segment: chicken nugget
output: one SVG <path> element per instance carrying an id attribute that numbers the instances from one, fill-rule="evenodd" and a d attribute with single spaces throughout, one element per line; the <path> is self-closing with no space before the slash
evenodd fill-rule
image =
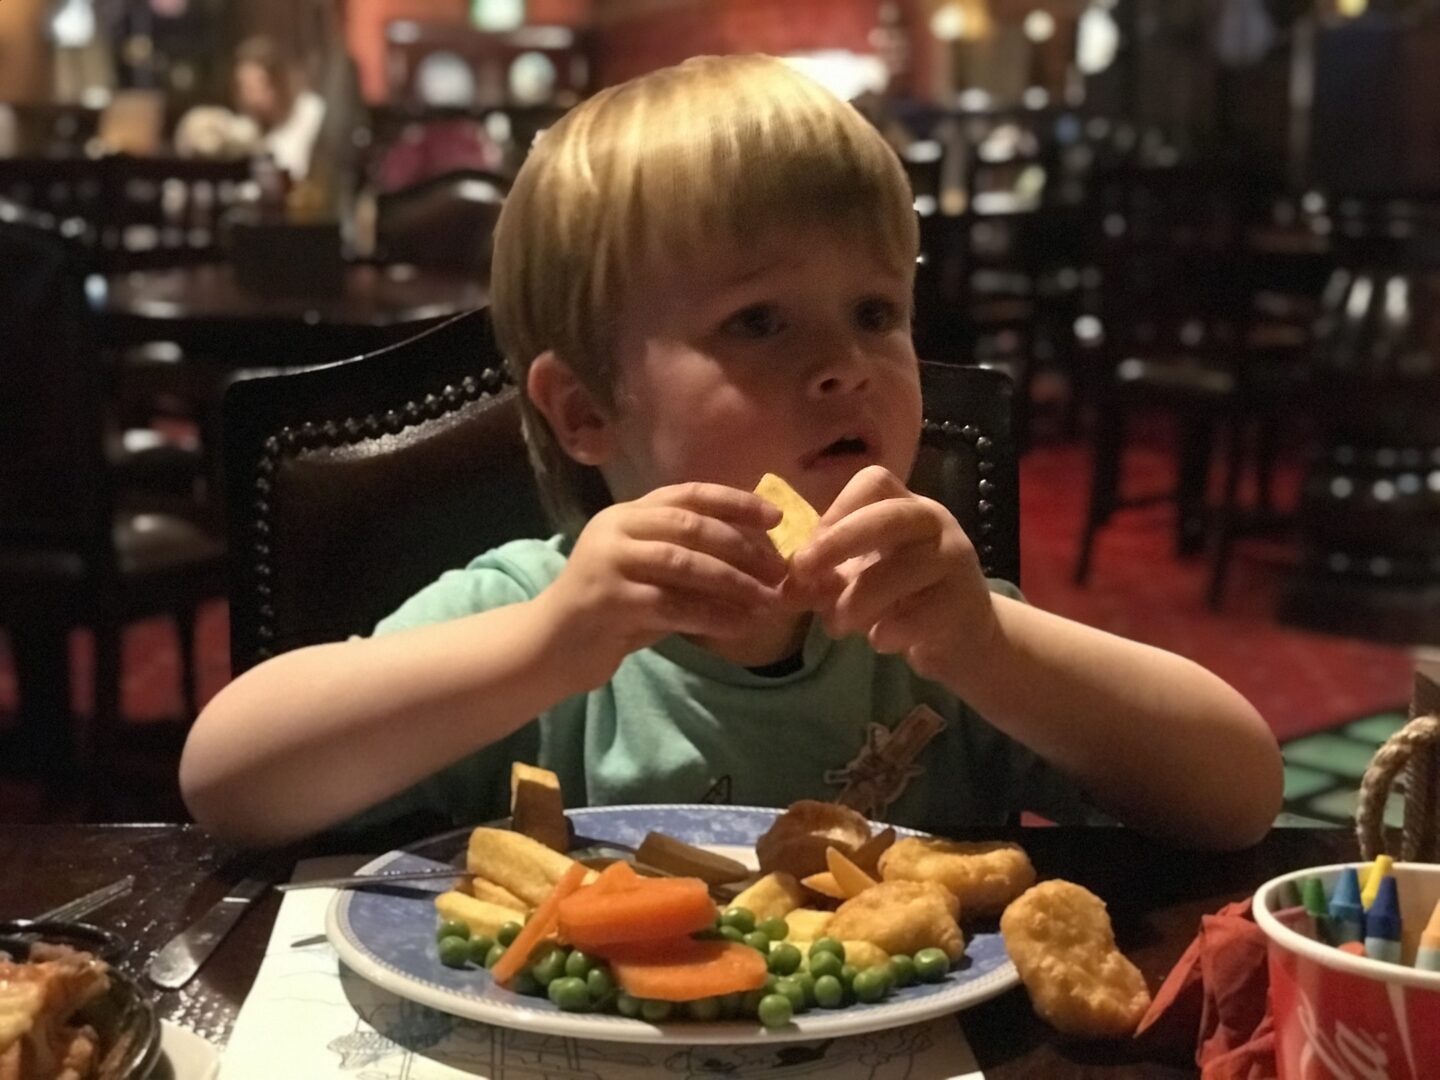
<path id="1" fill-rule="evenodd" d="M 1000 919 L 1002 938 L 1039 1015 L 1058 1030 L 1069 1034 L 1092 1037 L 1129 1035 L 1150 1006 L 1151 998 L 1141 972 L 1117 948 L 1105 903 L 1082 886 L 1056 879 L 1035 886 L 1009 905 Z"/>
<path id="2" fill-rule="evenodd" d="M 1019 845 L 1006 842 L 959 842 L 936 838 L 909 837 L 897 841 L 880 856 L 877 869 L 885 881 L 929 881 L 942 885 L 957 897 L 964 917 L 997 914 L 1035 882 L 1035 873 L 1027 854 Z"/>
<path id="3" fill-rule="evenodd" d="M 880 883 L 842 904 L 826 928 L 826 935 L 843 941 L 857 940 L 870 942 L 891 955 L 901 954 L 912 955 L 925 947 L 941 948 L 953 962 L 964 952 L 964 937 L 956 921 L 958 902 L 943 886 L 925 882 L 893 881 Z"/>

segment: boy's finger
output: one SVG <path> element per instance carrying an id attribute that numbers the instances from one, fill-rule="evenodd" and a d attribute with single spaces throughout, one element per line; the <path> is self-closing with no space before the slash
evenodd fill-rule
<path id="1" fill-rule="evenodd" d="M 888 552 L 933 538 L 940 530 L 941 524 L 933 515 L 922 510 L 924 505 L 911 497 L 889 499 L 862 506 L 830 525 L 822 525 L 808 543 L 795 554 L 791 571 L 804 578 L 825 566 L 834 567 L 848 560 L 876 551 Z"/>
<path id="2" fill-rule="evenodd" d="M 628 580 L 653 585 L 680 592 L 698 594 L 748 608 L 760 608 L 776 604 L 779 599 L 778 590 L 727 561 L 704 551 L 664 541 L 639 541 L 632 546 L 622 560 L 621 571 Z"/>
<path id="3" fill-rule="evenodd" d="M 834 605 L 834 620 L 842 631 L 848 633 L 865 631 L 909 602 L 912 597 L 935 586 L 944 577 L 944 566 L 935 560 L 926 558 L 923 546 L 917 545 L 912 549 L 899 549 L 886 558 L 875 561 L 856 576 L 836 599 Z"/>
<path id="4" fill-rule="evenodd" d="M 754 526 L 767 529 L 779 523 L 781 516 L 779 509 L 752 492 L 719 484 L 700 482 L 692 482 L 658 488 L 642 497 L 638 502 L 654 506 L 682 506 L 737 525 Z"/>
<path id="5" fill-rule="evenodd" d="M 832 524 L 853 513 L 862 507 L 880 501 L 906 496 L 910 494 L 903 481 L 882 466 L 871 466 L 857 472 L 836 497 L 821 518 L 822 526 Z"/>
<path id="6" fill-rule="evenodd" d="M 688 507 L 672 506 L 656 506 L 646 510 L 628 529 L 634 539 L 666 542 L 706 553 L 727 562 L 761 581 L 771 585 L 778 585 L 788 571 L 787 564 L 770 541 L 763 528 L 739 526 Z"/>
<path id="7" fill-rule="evenodd" d="M 638 601 L 651 611 L 650 627 L 653 631 L 662 635 L 678 633 L 726 639 L 734 638 L 752 630 L 755 624 L 755 611 L 714 597 L 651 585 L 645 587 Z"/>

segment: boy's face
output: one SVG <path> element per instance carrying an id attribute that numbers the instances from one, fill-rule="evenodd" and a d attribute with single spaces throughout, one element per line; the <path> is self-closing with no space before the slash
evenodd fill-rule
<path id="1" fill-rule="evenodd" d="M 753 250 L 727 254 L 650 275 L 618 319 L 615 407 L 609 420 L 612 452 L 602 468 L 616 500 L 627 500 L 669 483 L 702 480 L 750 489 L 766 471 L 780 474 L 822 512 L 860 468 L 878 463 L 905 479 L 913 463 L 921 429 L 919 373 L 910 333 L 910 283 L 877 263 L 862 245 L 820 228 L 797 228 L 770 234 Z"/>

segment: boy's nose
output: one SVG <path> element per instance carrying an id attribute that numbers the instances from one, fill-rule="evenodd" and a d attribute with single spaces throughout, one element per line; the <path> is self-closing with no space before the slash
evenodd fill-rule
<path id="1" fill-rule="evenodd" d="M 810 372 L 809 387 L 811 394 L 817 396 L 828 396 L 860 390 L 867 386 L 870 378 L 869 369 L 860 350 L 850 344 L 842 344 L 837 342 L 825 349 Z"/>

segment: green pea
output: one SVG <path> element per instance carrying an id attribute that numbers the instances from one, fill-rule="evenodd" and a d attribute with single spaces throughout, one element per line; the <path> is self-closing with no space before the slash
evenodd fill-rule
<path id="1" fill-rule="evenodd" d="M 930 947 L 919 951 L 914 957 L 915 972 L 920 981 L 927 983 L 936 983 L 944 980 L 949 970 L 949 957 L 939 948 Z"/>
<path id="2" fill-rule="evenodd" d="M 884 966 L 875 966 L 856 973 L 852 986 L 853 993 L 859 1002 L 869 1004 L 881 1001 L 885 996 L 889 988 L 888 974 Z"/>
<path id="3" fill-rule="evenodd" d="M 485 969 L 492 969 L 499 960 L 506 952 L 506 947 L 498 942 L 488 951 L 484 963 Z"/>
<path id="4" fill-rule="evenodd" d="M 898 954 L 891 957 L 889 963 L 891 977 L 893 984 L 896 988 L 903 988 L 914 984 L 917 978 L 914 960 L 909 955 Z"/>
<path id="5" fill-rule="evenodd" d="M 839 975 L 840 980 L 848 992 L 851 989 L 855 978 L 858 973 L 858 969 L 853 965 L 847 963 L 842 965 L 841 971 Z"/>
<path id="6" fill-rule="evenodd" d="M 836 975 L 826 974 L 816 978 L 814 991 L 816 1002 L 820 1007 L 828 1009 L 840 1008 L 843 1003 L 845 994 L 844 986 Z"/>
<path id="7" fill-rule="evenodd" d="M 748 909 L 741 907 L 733 907 L 726 910 L 721 917 L 722 926 L 732 926 L 743 934 L 747 934 L 756 929 L 755 915 Z"/>
<path id="8" fill-rule="evenodd" d="M 733 926 L 727 925 L 720 928 L 719 933 L 722 938 L 739 943 L 743 943 L 745 939 L 745 933 Z"/>
<path id="9" fill-rule="evenodd" d="M 470 961 L 477 965 L 483 966 L 488 953 L 495 943 L 490 937 L 483 935 L 471 936 L 466 943 L 469 951 Z"/>
<path id="10" fill-rule="evenodd" d="M 437 942 L 445 938 L 450 937 L 466 940 L 471 937 L 471 930 L 468 924 L 460 920 L 445 919 L 439 923 L 436 932 Z"/>
<path id="11" fill-rule="evenodd" d="M 789 977 L 804 990 L 806 1007 L 815 1004 L 815 992 L 816 978 L 813 973 L 802 970 Z"/>
<path id="12" fill-rule="evenodd" d="M 585 953 L 578 949 L 571 952 L 565 962 L 565 974 L 570 977 L 574 977 L 584 979 L 594 965 L 594 961 Z"/>
<path id="13" fill-rule="evenodd" d="M 669 1001 L 646 999 L 641 1003 L 641 1018 L 652 1023 L 660 1023 L 669 1020 L 673 1011 L 673 1003 Z"/>
<path id="14" fill-rule="evenodd" d="M 521 924 L 511 921 L 504 924 L 500 927 L 496 935 L 498 943 L 505 946 L 509 946 L 515 939 L 521 931 L 522 927 Z"/>
<path id="15" fill-rule="evenodd" d="M 690 1018 L 702 1022 L 711 1022 L 719 1019 L 721 1012 L 721 1004 L 718 997 L 707 997 L 687 1002 L 685 1008 Z"/>
<path id="16" fill-rule="evenodd" d="M 581 978 L 567 976 L 553 980 L 547 989 L 548 998 L 564 1012 L 583 1012 L 589 1009 L 591 1002 L 585 981 Z"/>
<path id="17" fill-rule="evenodd" d="M 846 955 L 843 943 L 834 938 L 824 937 L 814 942 L 809 950 L 809 954 L 812 959 L 819 953 L 830 953 L 837 956 L 843 964 Z"/>
<path id="18" fill-rule="evenodd" d="M 522 970 L 515 978 L 510 987 L 515 993 L 527 996 L 543 996 L 545 988 L 538 980 L 530 970 Z"/>
<path id="19" fill-rule="evenodd" d="M 768 954 L 771 942 L 771 938 L 760 930 L 755 930 L 745 934 L 743 940 L 745 944 L 764 954 Z"/>
<path id="20" fill-rule="evenodd" d="M 778 980 L 776 985 L 775 992 L 782 994 L 790 1000 L 794 1014 L 804 1013 L 808 1005 L 807 996 L 805 990 L 801 984 L 793 978 L 786 977 Z"/>
<path id="21" fill-rule="evenodd" d="M 642 1000 L 622 990 L 617 996 L 615 1000 L 616 1009 L 622 1016 L 633 1019 L 640 1017 L 642 1009 Z"/>
<path id="22" fill-rule="evenodd" d="M 469 942 L 457 936 L 447 936 L 438 940 L 437 947 L 440 962 L 447 967 L 458 968 L 466 966 L 470 959 Z"/>
<path id="23" fill-rule="evenodd" d="M 585 977 L 587 988 L 592 998 L 597 1001 L 603 1000 L 615 991 L 616 985 L 612 974 L 604 965 L 598 965 L 591 968 Z"/>
<path id="24" fill-rule="evenodd" d="M 760 1001 L 769 993 L 764 989 L 743 992 L 739 1011 L 742 1016 L 752 1018 L 757 1016 Z"/>
<path id="25" fill-rule="evenodd" d="M 832 976 L 838 979 L 844 966 L 841 958 L 836 954 L 829 952 L 822 952 L 818 953 L 811 951 L 809 969 L 817 980 L 824 976 Z"/>
<path id="26" fill-rule="evenodd" d="M 565 975 L 568 956 L 567 950 L 554 946 L 530 966 L 533 974 L 540 984 L 548 988 L 551 983 Z"/>
<path id="27" fill-rule="evenodd" d="M 800 951 L 794 945 L 784 942 L 776 942 L 772 944 L 768 959 L 768 967 L 771 972 L 783 976 L 791 975 L 800 968 L 802 957 Z"/>
<path id="28" fill-rule="evenodd" d="M 785 919 L 773 916 L 763 920 L 757 925 L 757 929 L 762 932 L 773 941 L 782 941 L 788 936 L 789 928 Z"/>
<path id="29" fill-rule="evenodd" d="M 782 994 L 769 994 L 760 1001 L 758 1008 L 758 1016 L 762 1025 L 768 1028 L 777 1028 L 786 1026 L 791 1022 L 793 1014 L 793 1007 L 790 999 Z"/>

